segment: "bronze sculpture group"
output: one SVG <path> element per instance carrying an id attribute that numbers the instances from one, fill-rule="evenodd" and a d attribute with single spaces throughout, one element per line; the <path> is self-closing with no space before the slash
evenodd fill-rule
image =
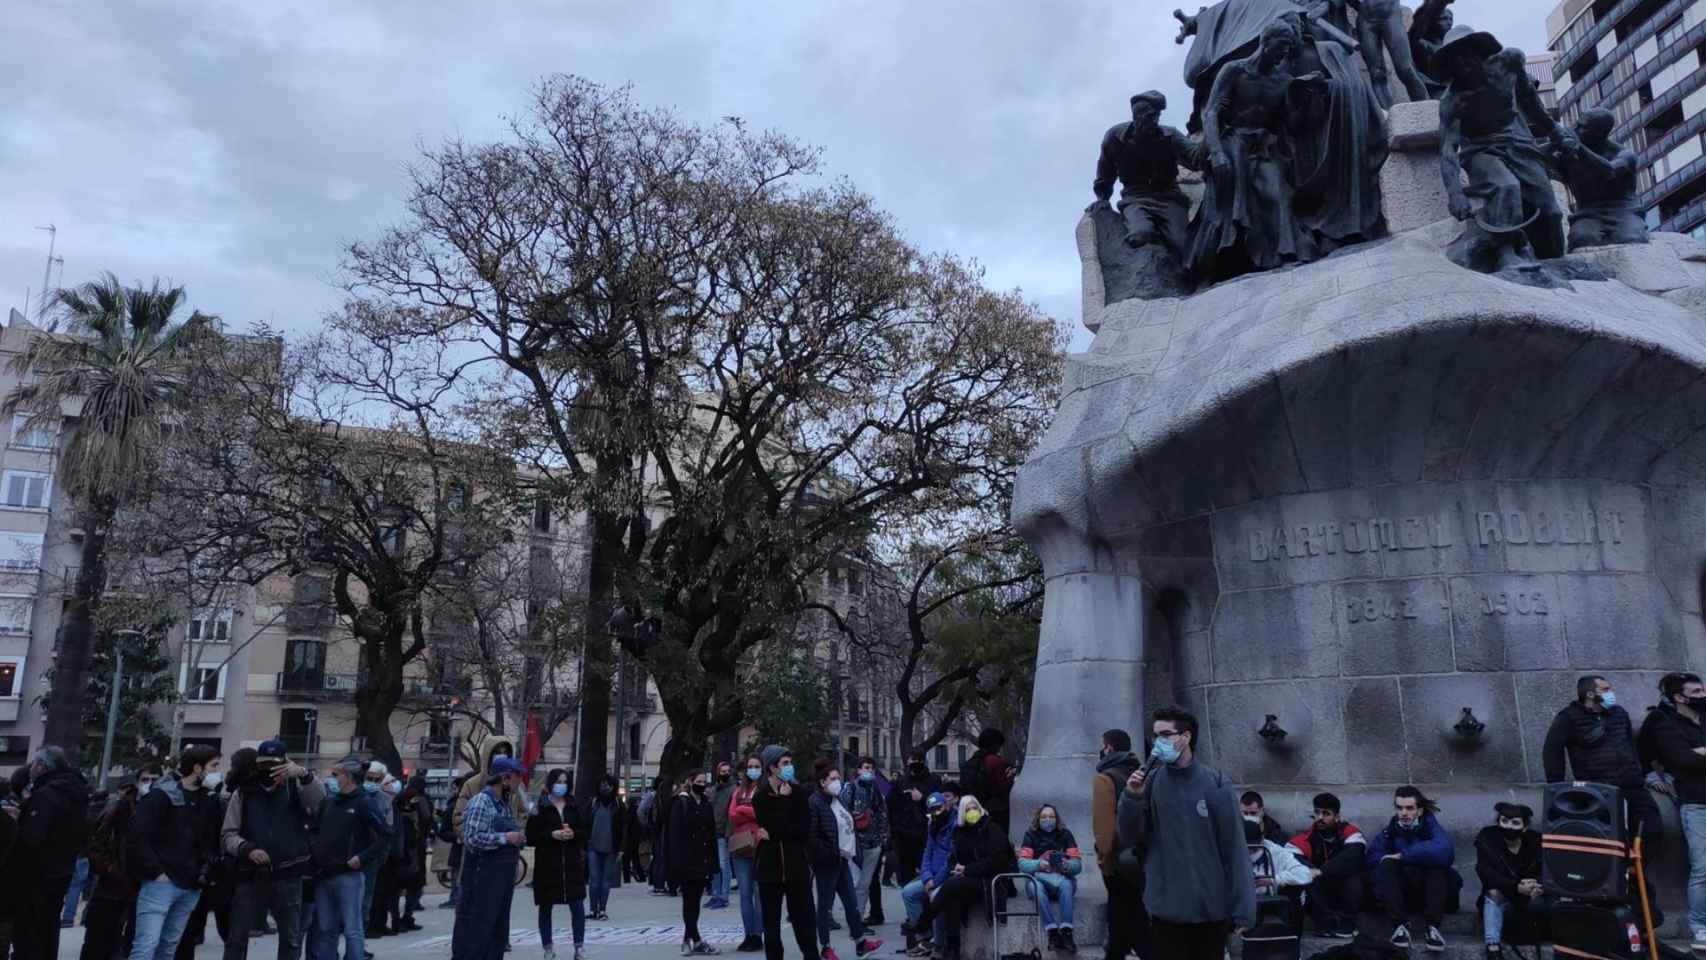
<path id="1" fill-rule="evenodd" d="M 1189 17 L 1177 10 L 1180 43 L 1191 40 L 1184 75 L 1194 94 L 1188 134 L 1159 123 L 1167 98 L 1154 90 L 1131 98 L 1131 120 L 1109 130 L 1102 140 L 1091 208 L 1106 207 L 1118 179 L 1122 238 L 1132 249 L 1160 244 L 1192 287 L 1317 259 L 1343 246 L 1385 235 L 1378 175 L 1388 153 L 1386 110 L 1393 104 L 1392 78 L 1412 100 L 1439 99 L 1441 133 L 1440 166 L 1451 215 L 1466 224 L 1452 257 L 1470 268 L 1493 273 L 1592 245 L 1646 241 L 1646 227 L 1635 204 L 1635 157 L 1610 137 L 1614 118 L 1602 110 L 1586 111 L 1574 132 L 1549 117 L 1526 70 L 1524 53 L 1452 20 L 1451 0 L 1424 0 L 1406 31 L 1397 0 L 1221 0 Z M 1204 172 L 1203 195 L 1193 218 L 1177 180 L 1180 167 Z M 1552 179 L 1567 183 L 1576 201 L 1567 236 Z"/>

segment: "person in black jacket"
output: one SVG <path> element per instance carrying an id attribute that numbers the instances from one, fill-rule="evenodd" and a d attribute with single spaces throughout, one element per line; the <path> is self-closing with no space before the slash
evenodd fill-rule
<path id="1" fill-rule="evenodd" d="M 703 941 L 697 925 L 703 896 L 711 874 L 717 870 L 716 824 L 707 795 L 709 779 L 705 771 L 697 770 L 687 773 L 685 789 L 670 806 L 666 843 L 671 880 L 679 887 L 684 927 L 683 954 L 715 954 L 721 951 Z"/>
<path id="2" fill-rule="evenodd" d="M 1477 861 L 1476 870 L 1483 888 L 1480 905 L 1483 914 L 1485 951 L 1490 959 L 1502 956 L 1502 938 L 1508 922 L 1522 923 L 1527 933 L 1517 942 L 1537 942 L 1543 938 L 1542 923 L 1548 904 L 1540 883 L 1541 836 L 1530 828 L 1534 812 L 1526 805 L 1502 802 L 1495 805 L 1497 824 L 1481 829 L 1476 838 Z"/>
<path id="3" fill-rule="evenodd" d="M 223 944 L 229 945 L 232 939 L 230 927 L 230 909 L 235 881 L 230 858 L 224 856 L 217 834 L 223 821 L 230 791 L 234 789 L 231 778 L 243 779 L 253 774 L 254 748 L 242 748 L 232 754 L 229 775 L 217 771 L 204 777 L 203 788 L 212 803 L 216 834 L 214 847 L 202 872 L 200 897 L 192 911 L 174 954 L 175 960 L 194 960 L 195 951 L 204 942 L 208 917 L 213 916 Z"/>
<path id="4" fill-rule="evenodd" d="M 1680 804 L 1690 867 L 1687 902 L 1695 953 L 1706 953 L 1706 686 L 1696 674 L 1684 674 L 1672 699 L 1673 710 L 1654 714 L 1653 742 L 1659 761 L 1675 780 L 1676 797 Z"/>
<path id="5" fill-rule="evenodd" d="M 218 805 L 203 781 L 219 771 L 220 761 L 215 748 L 197 745 L 185 748 L 180 755 L 175 776 L 165 778 L 139 802 L 133 830 L 133 869 L 144 879 L 137 898 L 136 931 L 130 960 L 161 960 L 173 956 L 199 898 L 206 870 L 217 850 L 221 823 Z"/>
<path id="6" fill-rule="evenodd" d="M 570 907 L 575 960 L 582 960 L 584 953 L 587 885 L 586 858 L 586 826 L 572 798 L 572 778 L 568 770 L 560 768 L 550 771 L 525 828 L 527 844 L 535 848 L 533 888 L 545 960 L 554 960 L 552 914 L 554 905 L 566 904 Z"/>
<path id="7" fill-rule="evenodd" d="M 89 792 L 82 775 L 70 767 L 63 750 L 56 746 L 45 746 L 38 751 L 28 768 L 29 790 L 20 807 L 14 851 L 7 871 L 23 881 L 18 888 L 13 936 L 17 958 L 54 958 L 58 952 L 60 912 L 78 859 L 88 835 L 87 814 Z"/>
<path id="8" fill-rule="evenodd" d="M 340 933 L 345 940 L 345 960 L 358 960 L 365 953 L 364 865 L 385 856 L 392 833 L 379 807 L 362 792 L 366 762 L 352 755 L 340 760 L 325 783 L 327 795 L 320 808 L 310 846 L 311 860 L 317 875 L 314 890 L 314 915 L 310 948 L 313 960 L 333 960 L 336 955 L 336 943 Z"/>
<path id="9" fill-rule="evenodd" d="M 1657 807 L 1645 786 L 1645 770 L 1636 750 L 1634 725 L 1626 710 L 1617 704 L 1615 692 L 1604 676 L 1584 676 L 1577 681 L 1577 700 L 1561 710 L 1554 719 L 1543 745 L 1543 764 L 1547 783 L 1561 783 L 1567 779 L 1612 785 L 1621 788 L 1627 808 L 1629 834 L 1644 837 L 1648 846 L 1656 842 L 1662 829 Z M 1572 774 L 1566 779 L 1565 771 L 1566 756 Z"/>
<path id="10" fill-rule="evenodd" d="M 815 765 L 814 778 L 817 788 L 809 797 L 810 827 L 808 850 L 815 878 L 816 925 L 822 960 L 838 960 L 830 944 L 833 905 L 837 896 L 841 900 L 857 956 L 861 958 L 879 948 L 882 942 L 868 937 L 857 903 L 855 885 L 859 882 L 857 836 L 852 812 L 840 801 L 845 785 L 839 770 L 829 760 L 819 760 Z"/>
<path id="11" fill-rule="evenodd" d="M 137 886 L 128 867 L 128 841 L 138 798 L 138 787 L 134 778 L 126 776 L 113 783 L 113 800 L 99 818 L 88 845 L 92 896 L 85 914 L 86 933 L 79 960 L 110 960 L 119 952 L 124 924 L 137 893 Z"/>
<path id="12" fill-rule="evenodd" d="M 781 745 L 769 745 L 760 752 L 765 774 L 754 797 L 755 816 L 761 832 L 753 871 L 759 885 L 766 960 L 782 960 L 784 952 L 780 933 L 784 902 L 802 959 L 813 957 L 817 950 L 812 882 L 807 848 L 811 821 L 808 792 L 798 781 L 792 755 Z"/>
<path id="13" fill-rule="evenodd" d="M 594 796 L 584 799 L 577 808 L 586 832 L 587 874 L 590 898 L 589 917 L 596 920 L 609 920 L 607 909 L 611 888 L 617 885 L 618 871 L 617 857 L 623 854 L 628 833 L 627 812 L 619 794 L 616 776 L 607 775 L 599 782 Z"/>
<path id="14" fill-rule="evenodd" d="M 960 798 L 958 826 L 954 835 L 954 848 L 950 863 L 950 874 L 938 895 L 928 903 L 919 918 L 902 924 L 902 931 L 909 936 L 927 928 L 938 912 L 944 914 L 944 944 L 943 960 L 959 960 L 961 933 L 967 914 L 974 905 L 982 902 L 991 879 L 998 874 L 1014 872 L 1017 866 L 1016 854 L 1008 840 L 974 795 Z"/>
<path id="15" fill-rule="evenodd" d="M 279 921 L 277 960 L 300 960 L 304 933 L 301 926 L 304 884 L 311 860 L 309 829 L 325 798 L 325 789 L 309 772 L 289 760 L 283 740 L 269 739 L 257 747 L 253 776 L 235 783 L 235 792 L 227 804 L 221 832 L 222 849 L 234 864 L 235 887 L 231 913 L 231 938 L 225 943 L 224 960 L 246 960 L 250 931 L 263 928 L 268 911 Z"/>

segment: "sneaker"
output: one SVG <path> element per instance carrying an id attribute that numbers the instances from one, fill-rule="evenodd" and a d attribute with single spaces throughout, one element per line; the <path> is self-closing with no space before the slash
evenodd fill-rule
<path id="1" fill-rule="evenodd" d="M 420 924 L 411 918 L 406 917 L 398 923 L 396 929 L 398 933 L 419 931 L 423 929 Z"/>
<path id="2" fill-rule="evenodd" d="M 755 935 L 745 937 L 739 946 L 736 948 L 736 952 L 756 952 L 763 949 L 763 944 L 762 937 Z"/>
<path id="3" fill-rule="evenodd" d="M 1062 947 L 1067 954 L 1072 955 L 1077 955 L 1078 949 L 1074 936 L 1074 930 L 1070 927 L 1064 927 L 1059 930 L 1062 943 Z"/>
<path id="4" fill-rule="evenodd" d="M 859 941 L 856 945 L 856 956 L 860 958 L 866 957 L 880 949 L 884 941 L 880 939 L 867 937 L 863 940 Z"/>
<path id="5" fill-rule="evenodd" d="M 1693 930 L 1691 948 L 1692 952 L 1698 955 L 1706 955 L 1706 930 Z"/>
<path id="6" fill-rule="evenodd" d="M 584 946 L 580 945 L 575 945 L 573 955 L 574 960 L 585 960 L 586 954 Z"/>
<path id="7" fill-rule="evenodd" d="M 1485 945 L 1485 955 L 1488 960 L 1503 960 L 1502 948 L 1500 944 L 1494 943 Z"/>
<path id="8" fill-rule="evenodd" d="M 1062 949 L 1061 939 L 1058 930 L 1052 928 L 1045 931 L 1046 937 L 1046 949 L 1053 951 Z"/>
<path id="9" fill-rule="evenodd" d="M 438 909 L 455 910 L 457 905 L 455 898 L 450 898 L 440 904 Z"/>
<path id="10" fill-rule="evenodd" d="M 691 956 L 693 949 L 693 945 L 691 941 L 686 941 L 684 940 L 681 945 L 681 954 L 684 956 Z"/>
<path id="11" fill-rule="evenodd" d="M 1425 935 L 1424 944 L 1426 949 L 1431 952 L 1444 952 L 1446 948 L 1446 941 L 1436 926 L 1429 925 Z"/>
<path id="12" fill-rule="evenodd" d="M 838 956 L 832 947 L 825 946 L 820 953 L 820 960 L 839 960 Z"/>
<path id="13" fill-rule="evenodd" d="M 935 948 L 932 942 L 928 941 L 922 941 L 907 949 L 903 952 L 906 956 L 918 958 L 929 957 L 935 954 Z"/>
<path id="14" fill-rule="evenodd" d="M 720 949 L 702 940 L 694 944 L 692 948 L 691 953 L 695 955 L 717 955 L 721 953 Z"/>
<path id="15" fill-rule="evenodd" d="M 553 947 L 544 947 L 542 955 L 545 960 L 556 960 L 556 956 Z"/>
<path id="16" fill-rule="evenodd" d="M 1400 923 L 1395 928 L 1390 940 L 1391 946 L 1396 949 L 1407 950 L 1411 948 L 1411 938 L 1409 928 L 1404 924 Z"/>

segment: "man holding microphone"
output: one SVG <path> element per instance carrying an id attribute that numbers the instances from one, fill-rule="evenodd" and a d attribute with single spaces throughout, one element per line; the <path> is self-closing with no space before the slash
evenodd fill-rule
<path id="1" fill-rule="evenodd" d="M 1150 960 L 1219 960 L 1224 956 L 1227 934 L 1255 925 L 1255 891 L 1238 799 L 1219 772 L 1195 761 L 1194 748 L 1199 729 L 1195 716 L 1175 706 L 1157 711 L 1152 720 L 1154 747 L 1149 760 L 1129 777 L 1119 804 L 1118 831 L 1121 841 L 1146 852 L 1144 902 L 1152 920 L 1153 940 Z"/>

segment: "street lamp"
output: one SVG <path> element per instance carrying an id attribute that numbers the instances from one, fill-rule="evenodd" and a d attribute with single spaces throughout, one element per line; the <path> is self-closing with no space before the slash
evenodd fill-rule
<path id="1" fill-rule="evenodd" d="M 123 655 L 122 642 L 125 637 L 142 636 L 142 631 L 131 629 L 122 629 L 115 632 L 120 641 L 114 645 L 115 660 L 103 746 L 100 777 L 100 785 L 103 789 L 107 787 L 112 761 L 112 753 L 120 701 L 120 691 L 123 680 Z"/>

